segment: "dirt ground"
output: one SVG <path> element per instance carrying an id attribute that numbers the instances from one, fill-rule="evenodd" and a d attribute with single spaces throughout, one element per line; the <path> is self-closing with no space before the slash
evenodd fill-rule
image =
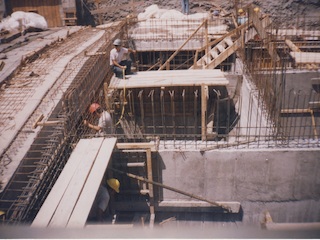
<path id="1" fill-rule="evenodd" d="M 298 26 L 303 28 L 307 25 L 313 28 L 320 28 L 320 0 L 239 0 L 238 8 L 244 7 L 248 4 L 252 3 L 260 7 L 261 11 L 266 14 L 269 14 L 273 19 L 276 22 L 280 25 L 288 26 L 293 25 Z M 101 3 L 98 8 L 113 7 L 113 11 L 106 13 L 103 17 L 104 21 L 116 20 L 125 17 L 131 13 L 133 9 L 138 13 L 142 12 L 149 6 L 153 4 L 157 4 L 159 8 L 166 9 L 175 9 L 181 11 L 182 9 L 181 0 L 149 0 L 143 1 L 133 0 L 111 0 L 106 3 Z M 215 6 L 222 7 L 225 11 L 230 12 L 234 11 L 234 4 L 235 0 L 231 0 L 195 1 L 189 0 L 190 10 L 190 14 L 209 11 Z M 135 8 L 128 8 L 129 4 L 133 2 L 137 2 Z M 89 9 L 92 10 L 96 8 L 93 4 L 87 4 Z"/>

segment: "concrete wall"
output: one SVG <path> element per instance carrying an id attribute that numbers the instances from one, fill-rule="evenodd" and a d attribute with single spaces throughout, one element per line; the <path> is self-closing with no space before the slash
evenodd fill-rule
<path id="1" fill-rule="evenodd" d="M 236 106 L 237 111 L 240 115 L 240 119 L 238 123 L 238 130 L 240 135 L 249 136 L 253 136 L 258 135 L 262 136 L 269 135 L 269 132 L 272 131 L 272 124 L 267 118 L 262 106 L 261 101 L 259 101 L 257 96 L 258 92 L 252 89 L 252 87 L 249 82 L 244 76 L 240 94 L 240 99 Z"/>
<path id="2" fill-rule="evenodd" d="M 163 184 L 168 185 L 213 201 L 237 201 L 241 203 L 243 210 L 243 221 L 247 223 L 256 223 L 261 217 L 262 211 L 269 210 L 275 222 L 288 222 L 320 221 L 320 149 L 296 150 L 275 150 L 222 150 L 202 152 L 192 151 L 187 152 L 173 151 L 160 151 L 157 161 L 159 172 Z M 163 200 L 194 200 L 189 197 L 167 190 L 163 190 Z"/>

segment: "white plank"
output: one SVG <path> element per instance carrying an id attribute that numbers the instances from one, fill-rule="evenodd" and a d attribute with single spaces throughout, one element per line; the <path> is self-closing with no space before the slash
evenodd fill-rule
<path id="1" fill-rule="evenodd" d="M 78 166 L 81 162 L 86 160 L 83 158 L 79 159 L 78 154 L 84 155 L 87 150 L 87 147 L 90 140 L 88 139 L 81 139 L 78 143 L 74 151 L 71 155 L 60 175 L 48 196 L 42 206 L 33 222 L 31 226 L 34 227 L 46 227 L 49 223 L 66 189 Z"/>
<path id="2" fill-rule="evenodd" d="M 79 159 L 84 159 L 78 167 L 70 182 L 49 224 L 50 227 L 66 227 L 68 221 L 70 217 L 79 196 L 92 166 L 95 159 L 103 141 L 103 138 L 92 138 L 86 147 L 87 151 L 83 154 L 83 150 L 77 149 L 75 153 Z"/>
<path id="3" fill-rule="evenodd" d="M 124 79 L 112 78 L 109 88 L 135 88 L 159 87 L 174 86 L 199 86 L 203 85 L 214 86 L 223 86 L 228 85 L 229 81 L 225 77 L 223 73 L 219 70 L 213 70 L 209 69 L 207 70 L 183 70 L 157 71 L 139 72 L 135 75 L 131 75 L 128 79 Z"/>
<path id="4" fill-rule="evenodd" d="M 102 144 L 102 145 L 92 168 L 89 176 L 87 180 L 79 198 L 70 218 L 67 227 L 80 227 L 80 228 L 84 227 L 99 187 L 101 181 L 105 172 L 110 159 L 117 140 L 116 138 L 106 138 Z"/>

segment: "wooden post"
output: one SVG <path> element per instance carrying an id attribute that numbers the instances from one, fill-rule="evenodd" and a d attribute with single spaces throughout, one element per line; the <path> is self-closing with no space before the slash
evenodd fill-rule
<path id="1" fill-rule="evenodd" d="M 154 207 L 154 197 L 153 184 L 148 184 L 149 193 L 150 211 L 150 227 L 152 228 L 154 225 L 155 214 Z M 146 151 L 147 163 L 147 171 L 148 179 L 149 181 L 153 181 L 152 167 L 151 150 L 149 147 Z"/>
<path id="2" fill-rule="evenodd" d="M 209 45 L 208 30 L 208 20 L 206 20 L 205 23 L 205 37 L 206 45 L 205 54 L 207 58 L 207 63 L 211 62 L 210 61 L 209 50 Z"/>
<path id="3" fill-rule="evenodd" d="M 202 141 L 205 141 L 206 139 L 206 121 L 207 109 L 208 91 L 208 86 L 206 85 L 201 85 L 201 127 Z"/>

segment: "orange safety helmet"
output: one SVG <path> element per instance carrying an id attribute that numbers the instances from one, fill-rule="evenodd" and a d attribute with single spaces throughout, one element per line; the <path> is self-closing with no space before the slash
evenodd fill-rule
<path id="1" fill-rule="evenodd" d="M 100 106 L 98 103 L 92 103 L 89 108 L 89 111 L 92 115 L 98 108 L 99 110 Z"/>

